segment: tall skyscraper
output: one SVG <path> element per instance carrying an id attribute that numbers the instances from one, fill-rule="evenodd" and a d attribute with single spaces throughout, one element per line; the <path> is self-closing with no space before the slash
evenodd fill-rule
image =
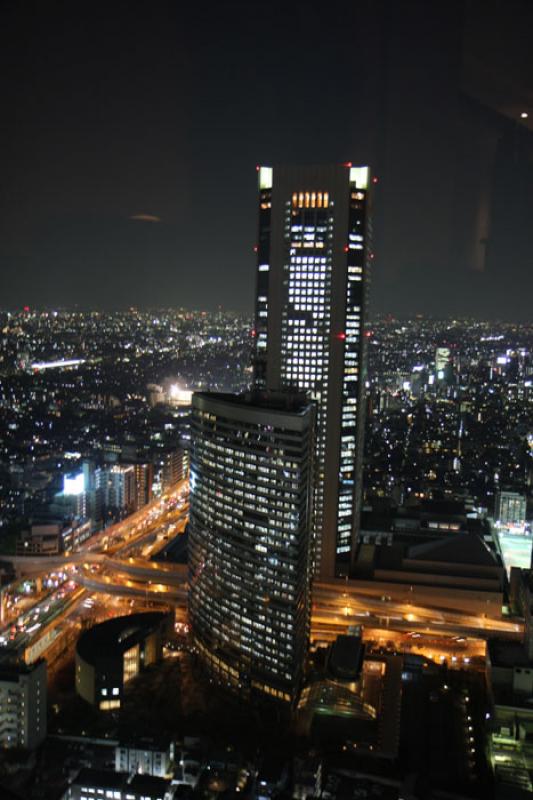
<path id="1" fill-rule="evenodd" d="M 292 706 L 300 691 L 308 645 L 310 605 L 310 540 L 311 536 L 314 409 L 305 399 L 287 395 L 274 397 L 256 393 L 248 395 L 197 393 L 193 396 L 191 439 L 189 565 L 189 613 L 193 639 L 201 660 L 218 681 L 244 696 L 263 695 Z"/>
<path id="2" fill-rule="evenodd" d="M 357 167 L 347 164 L 336 166 L 259 168 L 259 232 L 257 248 L 257 269 L 255 385 L 270 391 L 303 391 L 317 404 L 314 555 L 315 572 L 322 577 L 334 577 L 342 562 L 345 570 L 354 542 L 360 514 L 364 419 L 365 344 L 363 326 L 372 229 L 369 205 L 370 174 L 368 167 Z"/>

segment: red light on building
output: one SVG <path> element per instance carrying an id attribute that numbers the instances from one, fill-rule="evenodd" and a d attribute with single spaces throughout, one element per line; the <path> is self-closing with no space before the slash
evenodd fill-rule
<path id="1" fill-rule="evenodd" d="M 260 170 L 260 166 L 258 165 L 256 165 L 256 171 L 259 172 Z"/>
<path id="2" fill-rule="evenodd" d="M 375 256 L 374 257 L 374 253 L 370 253 L 369 256 L 370 259 L 373 260 Z"/>
<path id="3" fill-rule="evenodd" d="M 372 336 L 373 335 L 373 331 L 365 331 L 364 335 L 368 338 Z"/>
<path id="4" fill-rule="evenodd" d="M 348 167 L 346 168 L 351 168 L 352 166 L 352 162 L 348 161 L 349 162 L 344 162 L 343 166 Z"/>
<path id="5" fill-rule="evenodd" d="M 27 313 L 28 312 L 30 311 L 30 307 L 28 306 L 24 306 L 23 309 L 23 311 Z"/>
<path id="6" fill-rule="evenodd" d="M 375 184 L 377 184 L 379 182 L 379 178 L 376 176 L 375 175 L 372 179 L 372 183 Z"/>
<path id="7" fill-rule="evenodd" d="M 343 249 L 345 253 L 348 253 L 349 252 L 349 248 L 346 244 Z"/>
<path id="8" fill-rule="evenodd" d="M 343 341 L 346 339 L 346 333 L 344 332 L 339 332 L 336 336 L 337 339 Z"/>
<path id="9" fill-rule="evenodd" d="M 256 245 L 254 245 L 253 250 L 256 254 L 258 251 L 258 246 Z"/>
<path id="10" fill-rule="evenodd" d="M 256 329 L 252 329 L 251 332 L 250 331 L 252 337 L 255 338 L 257 335 Z"/>

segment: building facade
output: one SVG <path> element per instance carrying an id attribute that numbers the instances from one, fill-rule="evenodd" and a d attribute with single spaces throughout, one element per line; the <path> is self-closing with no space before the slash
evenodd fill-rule
<path id="1" fill-rule="evenodd" d="M 169 776 L 172 772 L 175 755 L 175 748 L 173 740 L 157 742 L 151 739 L 142 739 L 129 742 L 121 742 L 115 749 L 115 771 L 130 774 L 139 773 L 163 778 Z"/>
<path id="2" fill-rule="evenodd" d="M 38 747 L 46 738 L 47 724 L 47 676 L 46 661 L 40 660 L 29 666 L 25 664 L 8 665 L 0 667 L 0 746 L 7 748 L 16 747 L 30 749 Z"/>
<path id="3" fill-rule="evenodd" d="M 139 509 L 152 501 L 153 495 L 154 468 L 152 463 L 135 463 L 134 466 L 136 489 L 136 509 Z"/>
<path id="4" fill-rule="evenodd" d="M 257 289 L 254 334 L 256 338 L 255 386 L 272 391 L 303 391 L 317 404 L 314 555 L 314 570 L 323 577 L 333 577 L 338 570 L 346 571 L 356 535 L 360 513 L 364 420 L 365 344 L 363 327 L 370 260 L 371 224 L 369 202 L 370 176 L 368 167 L 347 166 L 259 168 L 259 229 L 257 249 Z"/>
<path id="5" fill-rule="evenodd" d="M 188 453 L 181 447 L 167 449 L 160 457 L 161 483 L 162 490 L 165 491 L 172 489 L 176 483 L 186 478 L 188 467 Z"/>
<path id="6" fill-rule="evenodd" d="M 525 525 L 526 519 L 526 496 L 513 491 L 499 491 L 496 496 L 495 509 L 495 518 L 502 526 L 521 527 Z"/>
<path id="7" fill-rule="evenodd" d="M 170 779 L 140 773 L 134 774 L 103 769 L 84 767 L 72 781 L 62 796 L 62 800 L 95 800 L 95 798 L 118 800 L 172 800 L 175 796 L 175 788 L 172 784 Z"/>
<path id="8" fill-rule="evenodd" d="M 219 682 L 246 696 L 261 694 L 291 704 L 297 699 L 302 680 L 309 635 L 310 538 L 312 521 L 312 495 L 314 408 L 304 399 L 286 395 L 275 397 L 259 394 L 237 396 L 233 395 L 198 393 L 193 396 L 190 476 L 189 613 L 194 642 L 201 660 Z"/>

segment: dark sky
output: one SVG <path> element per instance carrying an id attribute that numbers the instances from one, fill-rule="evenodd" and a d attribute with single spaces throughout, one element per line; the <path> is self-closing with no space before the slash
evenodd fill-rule
<path id="1" fill-rule="evenodd" d="M 421 0 L 329 2 L 304 1 L 136 2 L 3 2 L 0 21 L 0 207 L 0 307 L 79 305 L 83 307 L 173 306 L 253 308 L 256 163 L 370 161 L 380 176 L 375 212 L 376 255 L 372 297 L 374 310 L 398 312 L 465 313 L 513 318 L 528 316 L 533 283 L 528 240 L 516 218 L 528 221 L 533 213 L 528 132 L 519 150 L 515 123 L 504 122 L 462 94 L 465 20 L 463 2 L 428 3 Z M 490 201 L 490 237 L 477 224 Z M 488 256 L 481 263 L 475 253 L 481 239 Z M 504 274 L 512 285 L 502 297 L 501 281 Z M 507 260 L 509 238 L 516 249 L 510 265 Z M 506 164 L 512 159 L 519 193 Z M 524 4 L 510 2 L 519 18 Z M 516 206 L 505 216 L 510 194 Z M 131 219 L 141 214 L 161 220 Z"/>

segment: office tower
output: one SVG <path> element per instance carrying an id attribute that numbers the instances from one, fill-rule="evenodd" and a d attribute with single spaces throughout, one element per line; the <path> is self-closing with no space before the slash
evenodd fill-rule
<path id="1" fill-rule="evenodd" d="M 345 570 L 354 543 L 360 514 L 364 419 L 364 385 L 365 371 L 363 323 L 366 305 L 366 288 L 370 253 L 371 225 L 369 209 L 369 168 L 346 165 L 319 167 L 259 167 L 259 232 L 257 248 L 257 270 L 255 386 L 273 391 L 304 391 L 317 405 L 314 555 L 314 569 L 322 577 L 333 577 L 343 561 Z"/>
<path id="2" fill-rule="evenodd" d="M 63 491 L 55 498 L 64 505 L 65 511 L 69 511 L 72 515 L 80 518 L 87 516 L 87 489 L 85 483 L 85 475 L 83 470 L 80 470 L 75 473 L 67 474 L 63 476 Z"/>
<path id="3" fill-rule="evenodd" d="M 190 476 L 189 611 L 193 639 L 201 660 L 218 681 L 244 696 L 263 695 L 290 705 L 297 699 L 303 675 L 309 632 L 310 537 L 311 533 L 314 409 L 305 398 L 289 395 L 196 393 L 193 397 Z"/>
<path id="4" fill-rule="evenodd" d="M 442 378 L 451 361 L 451 353 L 450 348 L 446 347 L 437 347 L 435 354 L 435 370 L 438 378 Z"/>
<path id="5" fill-rule="evenodd" d="M 7 748 L 12 747 L 34 749 L 46 739 L 47 704 L 47 670 L 45 660 L 40 660 L 29 666 L 24 663 L 0 666 L 0 746 Z"/>
<path id="6" fill-rule="evenodd" d="M 154 468 L 152 463 L 135 463 L 134 466 L 136 489 L 136 508 L 139 509 L 151 502 L 153 495 Z"/>
<path id="7" fill-rule="evenodd" d="M 163 491 L 171 489 L 178 482 L 186 478 L 188 466 L 188 453 L 181 447 L 169 448 L 161 455 L 159 462 L 161 470 L 161 483 Z"/>
<path id="8" fill-rule="evenodd" d="M 133 466 L 129 466 L 115 465 L 109 469 L 109 481 L 108 485 L 109 489 L 108 500 L 108 504 L 121 510 L 130 511 L 135 508 L 136 496 L 136 489 L 135 470 Z"/>

